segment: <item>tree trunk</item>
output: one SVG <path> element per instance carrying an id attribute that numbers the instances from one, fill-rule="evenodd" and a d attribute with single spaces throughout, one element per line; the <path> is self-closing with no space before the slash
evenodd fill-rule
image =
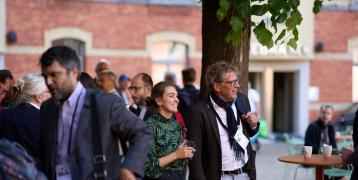
<path id="1" fill-rule="evenodd" d="M 239 91 L 245 94 L 247 94 L 249 58 L 250 33 L 251 33 L 249 21 L 246 20 L 245 23 L 243 37 L 242 41 L 240 45 L 234 45 L 225 41 L 226 36 L 230 30 L 230 20 L 227 18 L 220 22 L 216 16 L 216 12 L 219 8 L 219 0 L 203 0 L 202 3 L 203 7 L 202 26 L 203 57 L 202 58 L 201 84 L 200 97 L 203 98 L 208 97 L 209 89 L 205 81 L 205 74 L 208 67 L 216 62 L 221 61 L 225 61 L 235 65 L 239 69 L 239 73 L 240 85 Z M 233 12 L 228 12 L 228 17 L 230 17 Z M 249 5 L 250 1 L 251 0 L 247 0 Z"/>

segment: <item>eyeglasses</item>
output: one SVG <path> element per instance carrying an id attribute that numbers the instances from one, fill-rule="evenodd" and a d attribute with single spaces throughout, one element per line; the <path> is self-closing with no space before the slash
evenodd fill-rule
<path id="1" fill-rule="evenodd" d="M 230 81 L 224 81 L 220 83 L 224 83 L 232 85 L 230 86 L 235 86 L 236 84 L 240 84 L 240 81 L 238 77 L 237 79 Z"/>
<path id="2" fill-rule="evenodd" d="M 135 92 L 144 87 L 147 87 L 145 86 L 131 86 L 127 89 L 129 89 L 129 91 L 131 91 Z"/>

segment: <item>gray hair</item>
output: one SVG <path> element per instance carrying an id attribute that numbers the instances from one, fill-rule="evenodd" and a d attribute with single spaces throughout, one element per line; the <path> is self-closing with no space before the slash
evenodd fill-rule
<path id="1" fill-rule="evenodd" d="M 47 87 L 43 76 L 39 73 L 31 73 L 27 74 L 22 78 L 18 80 L 19 87 L 21 91 L 21 97 L 20 97 L 22 102 L 31 102 L 34 96 L 38 95 L 47 90 Z"/>
<path id="2" fill-rule="evenodd" d="M 115 73 L 113 71 L 109 70 L 105 70 L 101 71 L 98 75 L 98 77 L 102 76 L 106 76 L 112 81 L 115 83 L 117 78 Z"/>
<path id="3" fill-rule="evenodd" d="M 321 104 L 320 111 L 321 114 L 324 110 L 329 108 L 333 110 L 332 111 L 334 110 L 333 105 L 329 104 L 323 104 L 322 106 Z"/>
<path id="4" fill-rule="evenodd" d="M 238 74 L 238 71 L 236 67 L 224 61 L 220 61 L 216 63 L 215 63 L 208 67 L 207 71 L 205 75 L 205 78 L 207 86 L 212 90 L 212 86 L 214 82 L 222 82 L 223 80 L 223 74 L 233 72 L 237 74 Z"/>

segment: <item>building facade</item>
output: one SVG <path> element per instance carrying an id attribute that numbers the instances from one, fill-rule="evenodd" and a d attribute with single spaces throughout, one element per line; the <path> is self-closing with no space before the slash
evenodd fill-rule
<path id="1" fill-rule="evenodd" d="M 156 82 L 162 80 L 165 72 L 174 72 L 177 76 L 178 84 L 181 84 L 180 72 L 184 67 L 191 66 L 195 68 L 200 76 L 201 60 L 201 19 L 202 14 L 200 4 L 195 0 L 140 0 L 136 1 L 116 0 L 89 0 L 85 1 L 73 0 L 38 0 L 34 1 L 20 0 L 0 0 L 0 58 L 0 67 L 10 69 L 17 78 L 29 72 L 40 71 L 38 60 L 41 54 L 49 47 L 62 44 L 70 46 L 76 50 L 83 64 L 82 70 L 94 75 L 94 69 L 97 61 L 104 58 L 110 62 L 112 70 L 118 75 L 124 73 L 131 76 L 139 72 L 145 72 L 151 75 Z M 319 107 L 322 103 L 329 102 L 333 104 L 338 112 L 343 111 L 358 95 L 354 93 L 354 79 L 357 75 L 353 69 L 357 67 L 358 28 L 356 18 L 356 11 L 324 9 L 315 17 L 311 11 L 313 2 L 307 1 L 301 1 L 300 9 L 304 18 L 299 29 L 300 37 L 297 50 L 294 51 L 286 46 L 277 46 L 269 50 L 263 47 L 253 38 L 251 42 L 250 79 L 254 88 L 258 90 L 261 96 L 262 117 L 267 120 L 269 129 L 274 132 L 294 132 L 303 135 L 310 121 L 314 120 L 318 115 Z M 7 41 L 6 37 L 11 32 L 16 34 L 16 41 Z M 320 51 L 314 52 L 315 47 L 324 44 Z"/>

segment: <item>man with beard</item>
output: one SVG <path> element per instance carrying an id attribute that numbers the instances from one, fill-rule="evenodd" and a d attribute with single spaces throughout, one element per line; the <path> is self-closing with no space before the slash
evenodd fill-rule
<path id="1" fill-rule="evenodd" d="M 135 114 L 141 119 L 145 121 L 145 120 L 153 114 L 148 108 L 146 105 L 146 99 L 151 96 L 152 86 L 153 88 L 153 83 L 152 79 L 148 74 L 144 73 L 140 73 L 136 75 L 131 79 L 131 85 L 129 88 L 134 104 L 129 107 L 129 110 Z"/>
<path id="2" fill-rule="evenodd" d="M 153 140 L 151 132 L 143 122 L 127 110 L 122 100 L 118 97 L 114 95 L 90 89 L 86 89 L 78 80 L 79 75 L 80 62 L 75 51 L 65 46 L 57 46 L 49 49 L 41 56 L 40 61 L 41 69 L 52 98 L 46 102 L 41 106 L 37 158 L 38 167 L 51 179 L 95 179 L 99 178 L 104 179 L 128 179 L 132 180 L 143 177 L 144 169 L 144 163 L 146 159 L 148 149 Z M 131 144 L 125 157 L 119 155 L 118 140 L 127 141 Z"/>
<path id="3" fill-rule="evenodd" d="M 4 108 L 13 107 L 16 105 L 20 95 L 19 94 L 19 89 L 15 86 L 16 82 L 12 74 L 9 70 L 3 69 L 1 70 L 0 71 L 0 110 Z"/>

